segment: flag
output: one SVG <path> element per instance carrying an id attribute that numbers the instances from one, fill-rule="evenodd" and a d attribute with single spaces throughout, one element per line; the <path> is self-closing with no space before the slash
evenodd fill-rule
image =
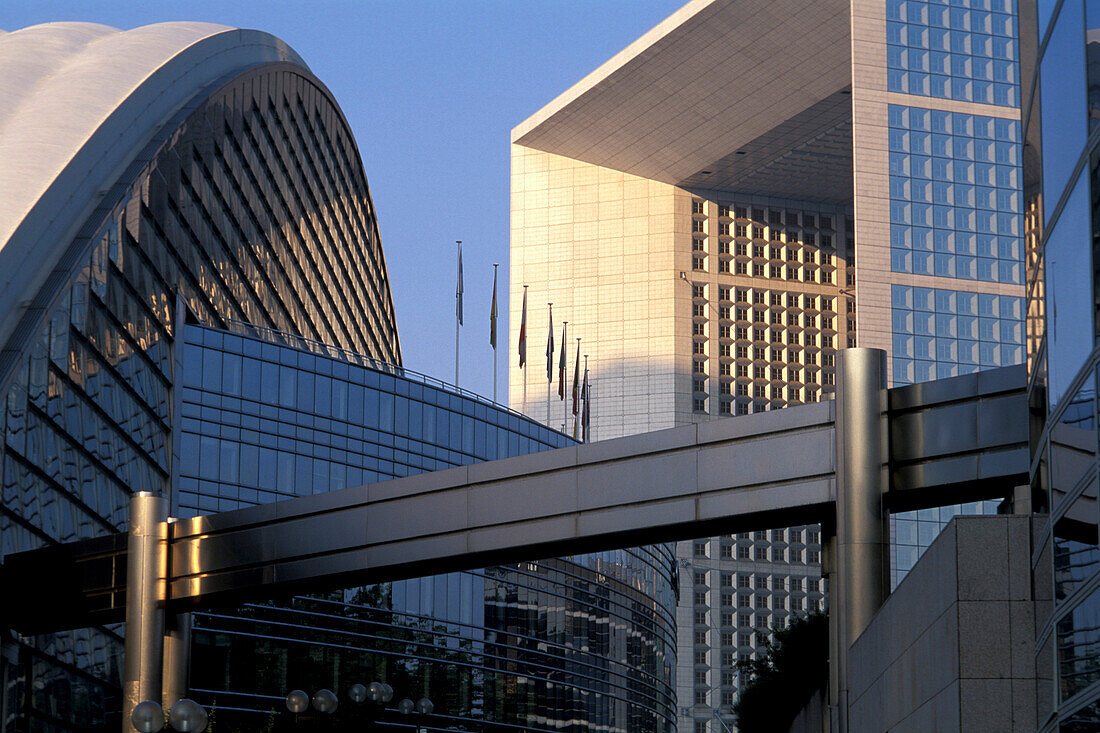
<path id="1" fill-rule="evenodd" d="M 527 322 L 527 289 L 525 285 L 523 298 L 521 323 L 519 331 L 518 344 L 519 362 L 519 366 L 522 370 L 526 362 L 526 356 L 527 338 L 526 334 Z"/>
<path id="2" fill-rule="evenodd" d="M 563 325 L 563 334 L 559 360 L 559 386 L 558 390 L 559 398 L 564 401 L 565 397 L 566 367 L 567 326 L 567 323 Z"/>
<path id="3" fill-rule="evenodd" d="M 576 353 L 572 392 L 572 413 L 575 417 L 579 414 L 578 401 L 579 401 L 580 377 L 579 361 L 580 357 L 580 340 L 578 339 L 577 353 Z M 576 422 L 575 420 L 574 433 L 574 439 L 576 436 Z"/>
<path id="4" fill-rule="evenodd" d="M 498 313 L 497 306 L 497 280 L 496 269 L 494 266 L 494 281 L 491 305 L 490 322 L 490 342 L 493 349 L 496 350 L 497 342 L 497 317 Z"/>
<path id="5" fill-rule="evenodd" d="M 456 299 L 456 312 L 458 324 L 462 326 L 463 320 L 463 271 L 461 247 L 459 242 L 458 249 L 458 263 L 457 276 Z"/>
<path id="6" fill-rule="evenodd" d="M 589 422 L 589 417 L 590 409 L 589 402 L 590 398 L 589 393 L 589 388 L 588 371 L 586 367 L 583 379 L 583 384 L 581 392 L 582 406 L 581 420 L 582 430 L 582 442 L 588 442 Z"/>
<path id="7" fill-rule="evenodd" d="M 552 311 L 552 305 L 549 305 L 549 317 L 548 340 L 546 349 L 547 367 L 547 372 L 548 382 L 552 381 L 553 369 L 554 341 Z"/>

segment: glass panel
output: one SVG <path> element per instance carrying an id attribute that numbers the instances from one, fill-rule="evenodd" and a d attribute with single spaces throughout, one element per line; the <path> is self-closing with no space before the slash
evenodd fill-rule
<path id="1" fill-rule="evenodd" d="M 1058 663 L 1060 699 L 1064 700 L 1100 679 L 1100 590 L 1096 590 L 1057 625 Z"/>
<path id="2" fill-rule="evenodd" d="M 1040 82 L 1043 161 L 1043 185 L 1048 220 L 1084 147 L 1087 131 L 1087 111 L 1084 42 L 1084 14 L 1081 0 L 1065 0 L 1052 32 L 1050 41 L 1040 62 L 1039 78 Z"/>
<path id="3" fill-rule="evenodd" d="M 1050 450 L 1053 511 L 1058 509 L 1064 496 L 1073 490 L 1078 482 L 1095 464 L 1097 446 L 1095 377 L 1089 377 L 1073 396 L 1058 421 L 1050 426 Z"/>
<path id="4" fill-rule="evenodd" d="M 1083 172 L 1054 229 L 1049 231 L 1045 250 L 1046 276 L 1048 291 L 1047 318 L 1048 370 L 1050 405 L 1052 409 L 1059 401 L 1090 353 L 1093 316 L 1091 269 L 1083 264 L 1089 262 L 1091 246 L 1088 181 Z M 1053 293 L 1057 294 L 1056 306 L 1050 299 Z"/>
<path id="5" fill-rule="evenodd" d="M 1100 512 L 1097 506 L 1097 482 L 1094 478 L 1089 484 L 1084 493 L 1076 499 L 1066 514 L 1055 523 L 1053 532 L 1055 599 L 1062 600 L 1100 567 L 1100 554 L 1098 550 L 1097 523 Z"/>

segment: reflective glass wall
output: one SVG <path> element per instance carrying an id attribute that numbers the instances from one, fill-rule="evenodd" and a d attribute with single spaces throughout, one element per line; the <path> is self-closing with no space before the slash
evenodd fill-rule
<path id="1" fill-rule="evenodd" d="M 1098 544 L 1097 388 L 1099 352 L 1097 348 L 1097 247 L 1100 218 L 1100 155 L 1096 130 L 1100 117 L 1100 3 L 1093 0 L 1030 1 L 1021 11 L 1025 139 L 1024 182 L 1028 271 L 1027 334 L 1032 445 L 1032 502 L 1040 511 L 1049 512 L 1034 565 L 1034 594 L 1037 601 L 1037 643 L 1038 706 L 1042 730 L 1080 731 L 1100 729 L 1100 548 Z"/>
<path id="2" fill-rule="evenodd" d="M 125 529 L 129 493 L 137 488 L 168 492 L 173 469 L 173 430 L 179 420 L 173 405 L 173 350 L 177 296 L 206 323 L 223 325 L 234 319 L 272 327 L 400 363 L 400 350 L 373 206 L 354 140 L 338 107 L 306 69 L 286 64 L 258 66 L 187 101 L 114 184 L 72 242 L 59 243 L 67 269 L 53 273 L 31 311 L 38 320 L 24 322 L 0 352 L 0 555 Z M 101 627 L 46 636 L 3 639 L 4 715 L 0 729 L 67 731 L 117 730 L 121 657 L 121 629 Z"/>
<path id="3" fill-rule="evenodd" d="M 893 94 L 887 106 L 890 201 L 890 271 L 899 274 L 891 288 L 892 380 L 895 386 L 972 373 L 980 369 L 1017 364 L 1023 360 L 1023 228 L 1021 184 L 1022 133 L 1019 115 L 1020 97 L 1018 20 L 1016 0 L 886 0 L 886 88 Z M 992 513 L 997 502 L 984 502 L 892 515 L 892 582 L 896 586 L 951 517 L 960 513 Z"/>
<path id="4" fill-rule="evenodd" d="M 222 724 L 259 725 L 291 688 L 344 690 L 353 682 L 388 681 L 403 696 L 429 695 L 437 707 L 431 725 L 460 730 L 671 731 L 675 653 L 673 558 L 669 547 L 659 546 L 440 575 L 195 616 L 192 695 L 223 711 Z M 400 368 L 265 329 L 235 327 L 238 333 L 190 324 L 184 328 L 179 481 L 172 512 L 190 516 L 572 444 L 573 440 L 518 414 Z"/>

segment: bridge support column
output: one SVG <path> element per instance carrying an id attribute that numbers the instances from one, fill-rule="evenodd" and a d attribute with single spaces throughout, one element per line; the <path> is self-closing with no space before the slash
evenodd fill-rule
<path id="1" fill-rule="evenodd" d="M 883 501 L 888 481 L 888 432 L 885 352 L 877 349 L 853 348 L 838 352 L 836 406 L 837 505 L 834 578 L 830 591 L 832 677 L 833 687 L 832 697 L 834 729 L 847 733 L 847 714 L 849 683 L 848 649 L 867 626 L 887 595 L 889 585 L 888 520 Z"/>
<path id="2" fill-rule="evenodd" d="M 191 642 L 192 616 L 190 612 L 168 615 L 165 622 L 163 682 L 163 696 L 162 705 L 165 710 L 169 710 L 175 703 L 187 696 L 189 679 L 190 646 Z"/>
<path id="3" fill-rule="evenodd" d="M 162 697 L 162 682 L 164 627 L 164 603 L 166 596 L 168 499 L 152 492 L 142 491 L 132 495 L 130 506 L 130 522 L 128 546 L 123 691 L 123 733 L 135 733 L 130 717 L 134 707 L 144 700 L 160 701 Z"/>

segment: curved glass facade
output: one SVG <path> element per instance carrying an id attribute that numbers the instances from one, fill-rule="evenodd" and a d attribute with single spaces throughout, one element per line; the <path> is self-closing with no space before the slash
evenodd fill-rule
<path id="1" fill-rule="evenodd" d="M 178 296 L 207 323 L 222 324 L 234 319 L 271 326 L 398 362 L 400 353 L 384 262 L 368 188 L 350 130 L 325 89 L 306 70 L 285 63 L 258 67 L 193 99 L 155 138 L 109 192 L 105 206 L 93 212 L 40 296 L 46 304 L 34 329 L 18 331 L 0 350 L 0 487 L 0 555 L 114 531 L 125 527 L 129 492 L 135 488 L 168 491 L 173 470 L 172 433 L 177 421 L 172 397 L 174 324 Z M 116 628 L 98 628 L 18 641 L 4 691 L 13 724 L 54 726 L 53 730 L 93 730 L 108 725 L 109 711 L 117 708 L 122 636 Z"/>
<path id="2" fill-rule="evenodd" d="M 268 63 L 208 89 L 186 104 L 125 171 L 73 241 L 40 296 L 39 320 L 0 346 L 0 555 L 122 530 L 132 489 L 171 492 L 176 514 L 210 511 L 542 449 L 568 440 L 471 395 L 458 394 L 399 367 L 401 358 L 386 270 L 366 179 L 349 128 L 327 91 L 303 67 Z M 230 675 L 256 675 L 271 648 L 301 687 L 343 689 L 340 674 L 363 670 L 433 691 L 441 723 L 484 729 L 495 715 L 500 727 L 669 730 L 674 629 L 670 555 L 662 550 L 639 550 L 409 581 L 202 616 L 195 627 L 206 666 L 222 652 Z M 123 629 L 98 627 L 37 637 L 4 639 L 0 730 L 117 731 Z M 194 693 L 218 704 L 225 726 L 232 708 L 268 710 L 262 696 L 286 691 L 224 676 Z M 198 368 L 178 349 L 184 312 L 207 328 Z"/>
<path id="3" fill-rule="evenodd" d="M 1095 134 L 1100 111 L 1100 1 L 1064 0 L 1060 2 L 1031 2 L 1021 18 L 1022 79 L 1026 102 L 1024 122 L 1025 152 L 1023 169 L 1026 256 L 1028 265 L 1027 336 L 1032 437 L 1032 500 L 1039 510 L 1049 511 L 1034 572 L 1037 625 L 1038 721 L 1042 730 L 1093 731 L 1100 722 L 1100 551 L 1098 544 L 1097 372 L 1100 361 L 1097 296 L 1100 291 L 1097 250 L 1100 232 L 1100 139 Z"/>
<path id="4" fill-rule="evenodd" d="M 320 597 L 297 597 L 285 604 L 254 604 L 228 612 L 196 614 L 192 695 L 222 712 L 221 724 L 248 730 L 262 722 L 292 688 L 345 690 L 353 682 L 389 681 L 401 696 L 430 696 L 437 706 L 431 725 L 462 730 L 666 731 L 672 729 L 675 633 L 672 550 L 659 546 L 503 566 L 356 588 Z M 179 517 L 205 513 L 572 444 L 571 439 L 517 413 L 428 381 L 402 369 L 263 329 L 242 328 L 249 336 L 188 324 L 184 332 L 179 479 L 173 510 Z"/>

